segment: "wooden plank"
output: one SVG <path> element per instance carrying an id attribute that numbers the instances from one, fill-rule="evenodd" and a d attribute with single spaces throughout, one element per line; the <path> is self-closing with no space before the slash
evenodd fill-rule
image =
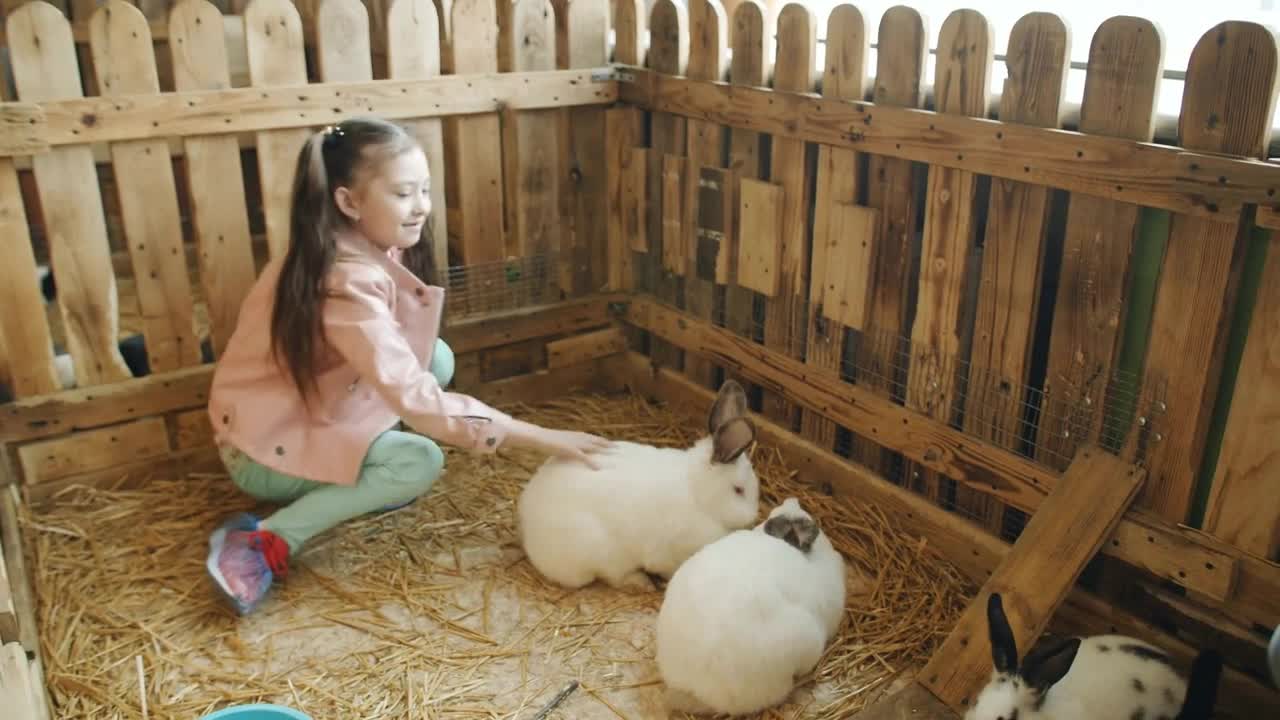
<path id="1" fill-rule="evenodd" d="M 858 219 L 878 221 L 878 212 L 851 209 L 860 198 L 864 184 L 858 154 L 846 148 L 820 146 L 818 150 L 812 235 L 812 279 L 809 296 L 806 360 L 812 366 L 837 373 L 841 371 L 846 335 L 844 320 L 847 311 L 857 315 L 856 327 L 861 327 L 865 303 L 865 268 L 870 266 L 873 231 L 859 225 Z M 832 10 L 827 23 L 822 96 L 834 99 L 861 101 L 865 94 L 866 62 L 869 46 L 863 15 L 854 5 L 840 4 Z M 803 412 L 801 420 L 801 434 L 825 447 L 835 447 L 836 426 L 817 413 Z M 855 300 L 856 308 L 849 308 L 847 294 L 863 296 Z M 828 303 L 835 303 L 834 316 L 841 319 L 832 324 Z"/>
<path id="2" fill-rule="evenodd" d="M 608 282 L 610 256 L 606 240 L 608 217 L 606 207 L 607 197 L 606 166 L 609 155 L 599 150 L 606 141 L 605 109 L 597 107 L 568 109 L 566 128 L 569 140 L 565 145 L 567 172 L 562 176 L 565 186 L 563 202 L 571 231 L 568 243 L 570 272 L 562 281 L 570 298 L 599 290 Z M 563 15 L 566 26 L 564 40 L 568 68 L 590 68 L 608 65 L 610 0 L 578 0 L 568 3 Z"/>
<path id="3" fill-rule="evenodd" d="M 533 73 L 499 74 L 479 72 L 462 77 L 441 76 L 414 80 L 333 83 L 324 85 L 286 82 L 271 86 L 176 92 L 115 102 L 98 97 L 42 101 L 40 105 L 45 117 L 42 137 L 52 148 L 90 143 L 308 128 L 358 115 L 375 114 L 386 119 L 407 119 L 491 113 L 503 108 L 523 110 L 609 104 L 617 100 L 617 81 L 593 78 L 608 69 L 599 67 L 590 69 L 545 71 Z M 0 119 L 9 111 L 0 107 Z"/>
<path id="4" fill-rule="evenodd" d="M 112 142 L 110 149 L 125 236 L 132 263 L 132 273 L 149 364 L 154 373 L 202 363 L 200 343 L 193 330 L 194 304 L 189 272 L 182 249 L 183 234 L 175 180 L 167 142 L 160 140 Z M 137 7 L 125 0 L 109 0 L 96 9 L 90 21 L 90 45 L 101 94 L 106 98 L 160 93 L 155 57 L 145 17 Z"/>
<path id="5" fill-rule="evenodd" d="M 510 111 L 504 118 L 502 155 L 505 165 L 504 175 L 507 185 L 505 203 L 509 218 L 507 226 L 510 231 L 505 252 L 506 257 L 553 256 L 571 249 L 564 246 L 564 229 L 560 212 L 560 192 L 559 165 L 562 160 L 560 123 L 560 113 L 556 110 Z M 504 5 L 511 5 L 511 70 L 519 72 L 556 70 L 555 21 L 550 0 L 518 0 L 509 3 L 503 0 Z M 538 272 L 549 271 L 551 275 L 538 281 L 564 288 L 564 278 L 557 263 L 547 267 L 539 267 Z"/>
<path id="6" fill-rule="evenodd" d="M 949 422 L 958 400 L 956 396 L 965 340 L 964 294 L 979 218 L 977 190 L 978 176 L 965 170 L 935 166 L 929 168 L 919 275 L 918 297 L 911 332 L 911 348 L 905 404 L 943 422 Z M 941 28 L 938 44 L 935 91 L 935 102 L 940 113 L 982 117 L 988 105 L 994 38 L 992 27 L 979 12 L 965 9 L 950 13 Z M 922 469 L 918 483 L 930 499 L 941 498 L 941 477 Z"/>
<path id="7" fill-rule="evenodd" d="M 608 291 L 627 291 L 635 287 L 631 261 L 635 244 L 644 240 L 642 197 L 638 194 L 644 190 L 644 165 L 645 153 L 637 147 L 643 132 L 640 113 L 632 108 L 619 107 L 608 109 L 605 114 L 608 199 L 607 203 Z"/>
<path id="8" fill-rule="evenodd" d="M 1050 189 L 996 177 L 991 184 L 968 370 L 964 423 L 966 431 L 1011 449 L 1019 447 L 1023 430 L 1035 330 L 1038 319 L 1051 200 Z M 1013 25 L 1008 44 L 1008 77 L 1001 92 L 999 116 L 1003 121 L 1045 127 L 1059 127 L 1071 45 L 1066 24 L 1056 14 L 1032 11 Z M 962 487 L 956 493 L 956 506 L 994 531 L 1001 531 L 1004 506 Z M 1076 311 L 1069 304 L 1061 307 L 1064 314 Z"/>
<path id="9" fill-rule="evenodd" d="M 305 52 L 301 17 L 291 0 L 254 0 L 245 8 L 246 42 L 252 88 L 306 85 L 308 81 L 305 63 Z M 258 131 L 255 137 L 257 159 L 262 195 L 261 206 L 264 217 L 270 258 L 282 258 L 287 250 L 290 236 L 290 212 L 295 174 L 299 154 L 311 131 L 311 127 L 293 127 L 289 129 Z M 312 124 L 330 121 L 317 118 Z"/>
<path id="10" fill-rule="evenodd" d="M 1187 514 L 1202 455 L 1234 300 L 1247 230 L 1243 229 L 1239 210 L 1223 213 L 1215 220 L 1184 214 L 1174 215 L 1156 294 L 1145 369 L 1147 376 L 1168 383 L 1167 413 L 1161 417 L 1162 439 L 1150 445 L 1147 458 L 1150 477 L 1140 502 L 1171 521 L 1182 521 Z M 1277 94 L 1277 39 L 1270 29 L 1254 22 L 1224 22 L 1204 34 L 1193 50 L 1189 62 L 1179 126 L 1180 145 L 1195 150 L 1262 156 L 1266 151 Z"/>
<path id="11" fill-rule="evenodd" d="M 387 69 L 389 78 L 397 81 L 438 79 L 441 71 L 441 35 L 438 15 L 430 0 L 393 0 L 386 11 L 386 27 Z M 449 266 L 446 188 L 451 180 L 446 171 L 443 122 L 440 118 L 404 119 L 405 127 L 419 139 L 427 156 L 431 177 L 431 211 L 424 232 L 424 240 L 432 243 L 431 252 L 437 272 L 443 274 Z M 433 281 L 439 285 L 445 278 L 439 277 Z"/>
<path id="12" fill-rule="evenodd" d="M 1280 471 L 1280 457 L 1276 451 L 1277 423 L 1280 419 L 1280 319 L 1280 252 L 1273 240 L 1267 252 L 1235 385 L 1221 448 L 1208 499 L 1203 529 L 1222 540 L 1261 557 L 1271 558 L 1280 553 L 1280 495 L 1275 481 Z"/>
<path id="13" fill-rule="evenodd" d="M 1025 649 L 1042 633 L 1089 560 L 1093 558 L 1135 498 L 1146 475 L 1142 468 L 1128 464 L 1094 446 L 1082 447 L 1059 483 L 1027 524 L 1016 543 L 963 614 L 960 621 L 919 674 L 924 685 L 951 708 L 962 713 L 989 678 L 991 665 L 991 644 L 982 641 L 988 634 L 987 607 L 990 596 L 999 593 L 1017 646 Z"/>
<path id="14" fill-rule="evenodd" d="M 645 4 L 644 0 L 615 0 L 611 7 L 613 28 L 615 33 L 613 62 L 634 66 L 643 66 L 645 62 L 645 52 L 643 36 L 646 30 Z"/>
<path id="15" fill-rule="evenodd" d="M 36 603 L 26 562 L 20 526 L 20 498 L 18 484 L 11 484 L 7 487 L 0 487 L 0 545 L 8 575 L 13 602 L 17 617 L 20 645 L 28 652 L 39 658 L 41 652 L 37 624 Z"/>
<path id="16" fill-rule="evenodd" d="M 770 158 L 770 179 L 783 188 L 781 220 L 782 230 L 774 241 L 780 245 L 776 278 L 776 293 L 765 302 L 764 344 L 796 358 L 803 354 L 810 265 L 808 235 L 808 214 L 813 191 L 813 180 L 809 170 L 808 148 L 803 140 L 775 135 L 772 139 Z M 777 53 L 773 76 L 773 88 L 795 92 L 813 92 L 817 79 L 815 71 L 817 18 L 811 9 L 801 3 L 789 3 L 779 12 L 776 27 Z M 766 390 L 763 395 L 764 415 L 784 423 L 799 421 L 799 409 Z"/>
<path id="17" fill-rule="evenodd" d="M 1123 324 L 1131 255 L 1140 218 L 1139 206 L 1076 192 L 1070 197 L 1048 353 L 1044 391 L 1035 449 L 1038 460 L 1064 468 L 1080 442 L 1096 436 L 1112 393 L 1133 393 L 1137 388 L 1111 387 Z M 1156 97 L 1162 69 L 1163 46 L 1160 34 L 1150 21 L 1122 15 L 1104 21 L 1093 36 L 1084 90 L 1080 131 L 1138 141 L 1152 140 Z"/>
<path id="18" fill-rule="evenodd" d="M 560 368 L 626 351 L 626 341 L 621 329 L 617 327 L 610 327 L 581 334 L 546 343 L 548 369 Z"/>
<path id="19" fill-rule="evenodd" d="M 814 272 L 822 281 L 814 284 L 816 291 L 814 302 L 819 307 L 820 317 L 834 324 L 836 329 L 852 328 L 860 330 L 865 327 L 868 302 L 865 283 L 866 271 L 876 251 L 876 233 L 880 225 L 880 212 L 875 209 L 843 202 L 835 202 L 828 211 L 829 215 L 826 246 L 823 250 L 824 262 L 820 265 L 815 261 Z M 805 434 L 824 445 L 833 438 L 827 431 Z M 824 369 L 839 374 L 841 358 L 837 354 Z M 828 328 L 826 333 L 833 345 L 839 335 Z M 807 359 L 811 365 L 816 365 L 812 349 Z M 815 240 L 815 256 L 819 247 Z"/>
<path id="20" fill-rule="evenodd" d="M 840 378 L 806 369 L 805 365 L 723 329 L 707 325 L 648 300 L 635 299 L 622 314 L 625 321 L 666 340 L 724 363 L 728 370 L 787 394 L 792 400 L 939 473 L 997 496 L 1001 501 L 1026 512 L 1035 512 L 1045 494 L 1057 484 L 1058 472 L 906 408 L 862 387 L 845 383 Z M 1168 523 L 1144 511 L 1132 509 L 1103 552 L 1189 588 L 1200 582 L 1226 598 L 1222 609 L 1266 626 L 1280 625 L 1280 565 L 1243 552 L 1193 529 Z"/>
<path id="21" fill-rule="evenodd" d="M 765 7 L 759 0 L 742 0 L 732 13 L 731 51 L 729 81 L 733 86 L 764 87 L 771 69 L 772 55 L 766 54 L 765 45 L 774 28 L 772 23 L 765 29 Z M 750 288 L 743 286 L 738 278 L 741 228 L 740 203 L 734 202 L 731 226 L 735 229 L 724 254 L 727 258 L 724 310 L 724 325 L 742 337 L 755 337 L 754 295 Z M 732 125 L 729 130 L 729 149 L 728 168 L 736 178 L 765 179 L 765 135 Z M 758 389 L 741 376 L 735 375 L 726 367 L 726 377 L 737 380 L 752 396 Z"/>
<path id="22" fill-rule="evenodd" d="M 778 241 L 782 234 L 784 217 L 783 213 L 785 189 L 774 183 L 743 177 L 740 182 L 739 193 L 740 218 L 738 247 L 739 251 L 737 281 L 740 286 L 774 298 L 780 290 L 781 245 Z"/>
<path id="23" fill-rule="evenodd" d="M 46 120 L 42 106 L 35 103 L 23 103 L 12 100 L 6 85 L 5 90 L 5 104 L 0 113 L 0 156 L 19 156 L 34 155 L 47 152 L 50 148 L 45 131 Z"/>
<path id="24" fill-rule="evenodd" d="M 206 445 L 191 450 L 173 451 L 165 455 L 103 468 L 95 468 L 85 472 L 60 479 L 28 486 L 25 490 L 27 502 L 36 508 L 44 507 L 51 502 L 56 502 L 59 496 L 71 487 L 85 487 L 111 489 L 132 489 L 142 487 L 150 478 L 184 476 L 191 473 L 226 473 L 215 447 Z"/>
<path id="25" fill-rule="evenodd" d="M 761 88 L 751 89 L 661 75 L 636 67 L 633 81 L 619 85 L 620 99 L 656 111 L 740 126 L 751 130 L 1007 178 L 1208 218 L 1237 212 L 1250 202 L 1274 207 L 1280 188 L 1280 166 L 1227 153 L 1222 154 L 1007 123 L 979 118 L 950 117 L 929 111 L 842 102 Z"/>
<path id="26" fill-rule="evenodd" d="M 609 108 L 606 122 L 606 146 L 609 150 L 609 186 L 616 195 L 610 198 L 608 235 L 610 250 L 609 270 L 610 278 L 609 289 L 613 291 L 632 290 L 636 285 L 635 253 L 647 253 L 648 246 L 645 220 L 648 212 L 644 205 L 644 190 L 646 186 L 645 152 L 641 148 L 644 135 L 644 115 L 640 109 L 626 105 Z M 644 23 L 644 3 L 640 0 L 616 0 L 611 6 L 614 41 L 613 61 L 635 66 L 645 64 L 641 35 Z"/>
<path id="27" fill-rule="evenodd" d="M 15 402 L 0 406 L 0 443 L 21 442 L 74 432 L 79 430 L 201 406 L 207 403 L 207 393 L 212 374 L 212 366 L 202 366 L 161 374 L 154 374 L 120 383 L 95 388 L 71 390 Z M 448 325 L 449 343 L 457 355 L 555 334 L 599 327 L 609 322 L 608 303 L 620 300 L 621 296 L 604 295 L 499 314 L 470 317 Z"/>
<path id="28" fill-rule="evenodd" d="M 256 274 L 239 146 L 235 135 L 183 137 L 187 187 L 190 191 L 192 219 L 196 245 L 199 249 L 200 277 L 210 325 L 210 338 L 215 357 L 220 355 L 235 328 L 240 306 L 251 286 Z M 207 0 L 180 0 L 170 11 L 168 29 L 175 87 L 178 92 L 215 91 L 231 87 L 227 48 L 221 28 L 221 12 Z"/>
<path id="29" fill-rule="evenodd" d="M 11 308 L 26 307 L 42 307 L 44 301 L 38 281 L 29 225 L 18 174 L 12 160 L 0 157 L 0 251 L 6 259 L 0 267 L 0 306 Z M 7 371 L 5 380 L 14 397 L 22 398 L 58 391 L 61 387 L 54 372 L 52 338 L 47 315 L 43 312 L 12 312 L 0 315 L 0 353 L 4 354 Z"/>
<path id="30" fill-rule="evenodd" d="M 15 608 L 12 586 L 4 556 L 4 540 L 0 536 L 0 643 L 16 642 L 19 638 L 19 624 L 17 612 Z"/>
<path id="31" fill-rule="evenodd" d="M 75 474 L 163 455 L 170 449 L 167 431 L 162 417 L 150 417 L 47 440 L 41 440 L 18 446 L 16 450 L 26 484 L 33 484 L 59 479 Z"/>
<path id="32" fill-rule="evenodd" d="M 665 192 L 664 181 L 665 167 L 662 161 L 665 155 L 684 156 L 686 152 L 687 133 L 686 118 L 663 113 L 651 113 L 649 124 L 649 139 L 650 151 L 647 180 L 647 230 L 650 246 L 649 254 L 634 265 L 640 270 L 637 289 L 651 293 L 669 304 L 678 305 L 682 300 L 680 275 L 671 270 L 684 258 L 683 248 L 671 246 L 668 237 L 681 239 L 679 232 L 669 232 L 665 224 L 669 218 L 681 218 L 678 211 L 673 212 Z M 688 15 L 686 5 L 675 0 L 655 0 L 650 7 L 649 27 L 650 35 L 647 63 L 654 71 L 670 75 L 684 75 L 687 70 L 690 40 Z M 678 369 L 683 369 L 683 352 L 658 340 L 653 340 L 649 351 L 655 362 Z"/>
<path id="33" fill-rule="evenodd" d="M 662 266 L 669 272 L 676 275 L 684 275 L 686 270 L 687 254 L 684 246 L 685 236 L 683 229 L 684 212 L 682 207 L 685 200 L 684 186 L 687 161 L 686 157 L 681 155 L 651 153 L 651 162 L 661 167 L 662 187 L 661 205 L 662 211 Z"/>
<path id="34" fill-rule="evenodd" d="M 458 223 L 450 223 L 450 245 L 455 248 L 460 264 L 471 265 L 500 261 L 505 257 L 508 247 L 503 221 L 506 212 L 503 194 L 502 150 L 497 140 L 500 136 L 499 116 L 492 112 L 454 119 L 446 127 L 446 135 L 457 138 L 447 142 L 456 154 L 456 167 L 449 168 L 450 183 L 446 193 L 449 206 L 459 209 Z M 495 0 L 455 0 L 450 9 L 452 19 L 449 48 L 452 71 L 457 74 L 498 73 L 498 46 L 497 9 Z"/>
<path id="35" fill-rule="evenodd" d="M 906 369 L 901 360 L 914 295 L 911 274 L 918 222 L 917 171 L 907 160 L 879 155 L 868 156 L 867 206 L 881 211 L 872 264 L 867 265 L 865 283 L 869 306 L 867 320 L 855 351 L 854 381 L 873 389 L 884 397 L 901 401 Z M 877 50 L 877 66 L 873 97 L 877 108 L 916 107 L 922 102 L 921 84 L 928 47 L 925 20 L 915 9 L 900 4 L 883 12 L 877 34 L 884 51 Z M 882 451 L 870 437 L 853 443 L 849 454 L 859 461 L 889 476 L 894 453 Z"/>
<path id="36" fill-rule="evenodd" d="M 699 262 L 699 258 L 711 250 L 699 236 L 701 203 L 704 193 L 702 174 L 704 169 L 719 169 L 725 165 L 727 134 L 723 126 L 692 118 L 687 124 L 688 162 L 685 169 L 682 228 L 684 254 L 684 304 L 695 317 L 712 322 L 715 315 L 716 284 L 715 263 L 709 268 Z M 728 32 L 727 15 L 718 0 L 688 0 L 690 42 L 687 75 L 696 79 L 722 81 L 726 78 Z M 714 388 L 718 369 L 701 358 L 686 357 L 684 371 L 701 384 Z"/>
<path id="37" fill-rule="evenodd" d="M 112 271 L 103 203 L 91 150 L 85 146 L 56 148 L 31 160 L 54 275 L 60 285 L 57 300 L 78 385 L 84 387 L 132 377 L 118 350 L 118 299 L 115 276 Z M 82 97 L 81 80 L 74 58 L 75 52 L 66 18 L 48 3 L 27 3 L 6 17 L 6 31 L 18 99 L 40 103 L 52 99 Z"/>
<path id="38" fill-rule="evenodd" d="M 373 79 L 372 55 L 369 12 L 360 0 L 322 0 L 315 9 L 315 55 L 318 74 L 322 82 L 340 82 L 369 81 Z"/>

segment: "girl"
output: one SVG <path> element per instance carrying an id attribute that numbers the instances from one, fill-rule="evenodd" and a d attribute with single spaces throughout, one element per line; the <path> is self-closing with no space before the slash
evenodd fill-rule
<path id="1" fill-rule="evenodd" d="M 434 440 L 489 454 L 507 444 L 577 459 L 599 469 L 592 455 L 612 445 L 591 434 L 545 429 L 513 418 L 467 396 L 442 390 L 452 377 L 452 352 L 438 336 L 445 290 L 423 282 L 433 276 L 431 242 L 421 240 L 430 209 L 428 162 L 420 145 L 398 125 L 374 119 L 350 119 L 310 137 L 298 156 L 292 203 L 289 251 L 282 261 L 268 263 L 242 305 L 236 329 L 215 368 L 208 408 L 222 459 L 234 483 L 257 500 L 289 504 L 261 522 L 247 513 L 233 515 L 211 534 L 207 570 L 216 585 L 242 615 L 255 609 L 275 578 L 287 575 L 287 558 L 312 536 L 361 514 L 406 504 L 427 491 L 442 471 L 444 456 Z M 401 421 L 422 435 L 396 431 Z"/>

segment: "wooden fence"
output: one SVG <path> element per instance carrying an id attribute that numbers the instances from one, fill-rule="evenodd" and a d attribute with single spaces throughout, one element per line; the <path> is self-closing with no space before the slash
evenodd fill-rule
<path id="1" fill-rule="evenodd" d="M 1269 251 L 1280 168 L 1266 161 L 1277 92 L 1277 40 L 1271 29 L 1244 21 L 1207 28 L 1189 60 L 1176 146 L 1154 144 L 1155 104 L 1163 68 L 1162 36 L 1152 21 L 1112 17 L 1093 34 L 1078 129 L 1062 131 L 1069 47 L 1066 25 L 1055 14 L 1028 12 L 1008 31 L 1007 76 L 994 121 L 988 117 L 995 32 L 980 12 L 959 9 L 942 19 L 936 54 L 929 56 L 925 17 L 903 5 L 880 17 L 875 68 L 868 65 L 870 28 L 855 4 L 840 4 L 824 19 L 799 2 L 772 10 L 756 0 L 739 2 L 731 18 L 717 2 L 656 0 L 647 19 L 649 42 L 643 53 L 621 29 L 645 23 L 638 1 L 617 4 L 615 61 L 631 65 L 619 88 L 626 107 L 610 110 L 611 239 L 618 279 L 639 291 L 626 314 L 654 361 L 709 389 L 727 375 L 755 384 L 757 410 L 821 448 L 850 458 L 996 535 L 1013 540 L 1080 449 L 1094 444 L 1147 469 L 1141 493 L 1084 578 L 1134 624 L 1143 616 L 1195 643 L 1211 638 L 1230 644 L 1263 679 L 1263 647 L 1280 619 L 1280 498 L 1274 438 L 1280 398 L 1275 335 L 1280 319 L 1280 255 Z M 923 110 L 925 63 L 934 63 L 933 107 Z"/>
<path id="2" fill-rule="evenodd" d="M 962 9 L 942 18 L 938 51 L 930 57 L 923 16 L 901 5 L 880 18 L 874 68 L 868 50 L 871 28 L 854 3 L 839 5 L 824 19 L 802 4 L 732 3 L 732 16 L 715 0 L 636 0 L 396 2 L 254 0 L 222 9 L 203 0 L 181 0 L 164 16 L 115 0 L 80 17 L 38 0 L 8 9 L 4 34 L 14 82 L 0 111 L 0 235 L 6 243 L 0 304 L 45 309 L 35 267 L 50 260 L 61 290 L 47 310 L 0 317 L 0 378 L 18 398 L 0 409 L 7 468 L 33 494 L 208 449 L 203 406 L 210 371 L 199 347 L 222 348 L 253 274 L 284 247 L 293 159 L 307 133 L 337 118 L 368 112 L 405 121 L 425 140 L 432 163 L 438 259 L 450 267 L 451 320 L 460 336 L 526 339 L 601 326 L 613 310 L 671 388 L 695 395 L 731 375 L 752 387 L 754 407 L 813 451 L 852 458 L 928 503 L 900 507 L 937 545 L 977 577 L 989 572 L 1083 446 L 1097 445 L 1148 470 L 1139 499 L 1106 542 L 1085 583 L 1112 604 L 1072 595 L 1062 614 L 1069 626 L 1179 635 L 1169 642 L 1223 641 L 1233 649 L 1234 687 L 1260 693 L 1263 638 L 1280 620 L 1280 495 L 1272 444 L 1280 396 L 1273 349 L 1280 319 L 1280 254 L 1268 252 L 1280 169 L 1266 160 L 1277 90 L 1277 38 L 1268 28 L 1237 21 L 1206 29 L 1189 62 L 1176 146 L 1151 142 L 1163 52 L 1157 27 L 1142 18 L 1114 17 L 1095 30 L 1077 131 L 1061 130 L 1069 45 L 1061 18 L 1031 11 L 1009 30 L 1008 73 L 995 120 L 987 118 L 994 32 L 981 13 Z M 143 333 L 153 375 L 133 380 L 116 343 L 131 331 Z M 459 372 L 489 379 L 533 367 L 518 348 Z M 467 321 L 563 300 L 569 309 L 532 323 Z M 55 342 L 69 351 L 79 389 L 63 392 L 54 374 Z M 936 64 L 932 107 L 924 110 L 926 62 Z M 1143 578 L 1126 590 L 1110 580 L 1117 574 Z"/>

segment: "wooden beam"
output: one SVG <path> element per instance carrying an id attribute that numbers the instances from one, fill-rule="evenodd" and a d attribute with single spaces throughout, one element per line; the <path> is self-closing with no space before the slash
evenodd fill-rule
<path id="1" fill-rule="evenodd" d="M 34 103 L 12 102 L 0 104 L 0 151 L 7 155 L 25 155 L 42 148 L 103 142 L 316 127 L 356 115 L 375 114 L 391 120 L 591 105 L 607 105 L 617 100 L 617 84 L 609 67 L 589 69 L 437 76 L 419 80 L 384 80 L 175 92 L 154 95 L 100 96 Z"/>
<path id="2" fill-rule="evenodd" d="M 19 524 L 20 501 L 16 485 L 0 488 L 0 538 L 3 542 L 3 552 L 13 604 L 17 618 L 18 640 L 26 651 L 39 657 L 40 649 L 37 628 L 36 603 L 32 589 L 24 555 Z"/>
<path id="3" fill-rule="evenodd" d="M 155 374 L 111 384 L 64 391 L 17 401 L 0 407 L 0 443 L 31 440 L 197 406 L 206 402 L 214 365 L 206 364 L 169 373 Z M 598 295 L 555 304 L 522 309 L 514 312 L 470 317 L 448 326 L 444 333 L 452 349 L 458 355 L 545 336 L 588 329 L 609 324 L 608 303 L 621 296 Z"/>
<path id="4" fill-rule="evenodd" d="M 1247 204 L 1273 207 L 1280 184 L 1280 165 L 1238 156 L 1187 152 L 1180 148 L 1124 139 L 897 107 L 824 98 L 817 95 L 696 80 L 657 73 L 638 67 L 623 67 L 618 99 L 655 111 L 700 119 L 770 134 L 959 169 L 1204 217 L 1229 220 Z"/>
<path id="5" fill-rule="evenodd" d="M 1138 493 L 1147 473 L 1141 469 L 1089 444 L 1079 450 L 1058 484 L 1028 523 L 1011 550 L 966 609 L 959 622 L 920 673 L 924 685 L 951 708 L 963 713 L 989 678 L 992 664 L 992 652 L 988 637 L 987 605 L 990 596 L 999 592 L 1017 647 L 1027 649 L 1042 633 L 1087 564 L 1096 555 Z"/>
<path id="6" fill-rule="evenodd" d="M 1033 514 L 1049 491 L 1056 486 L 1060 474 L 1022 456 L 951 428 L 945 423 L 906 409 L 859 386 L 770 350 L 725 328 L 711 326 L 645 297 L 635 297 L 621 313 L 624 321 L 690 351 L 708 356 L 731 371 L 788 396 L 800 404 L 916 462 Z M 1103 552 L 1220 602 L 1224 611 L 1268 627 L 1280 624 L 1280 565 L 1237 549 L 1192 528 L 1174 524 L 1139 509 L 1130 509 L 1103 548 Z"/>
<path id="7" fill-rule="evenodd" d="M 892 522 L 910 526 L 920 534 L 927 548 L 947 559 L 976 584 L 982 584 L 1013 549 L 1008 543 L 959 515 L 947 511 L 911 491 L 891 483 L 870 470 L 799 436 L 753 412 L 760 442 L 776 447 L 802 482 L 829 487 L 837 494 L 854 495 L 881 508 Z M 1054 620 L 1054 631 L 1084 634 L 1119 632 L 1146 639 L 1170 651 L 1184 669 L 1189 668 L 1196 649 L 1082 589 L 1073 589 Z M 650 359 L 633 351 L 605 360 L 608 371 L 625 378 L 632 391 L 688 413 L 693 420 L 705 417 L 715 398 L 714 390 L 700 387 L 676 371 L 656 366 Z M 1225 669 L 1218 713 L 1223 720 L 1253 720 L 1260 709 L 1275 705 L 1278 693 L 1232 667 Z M 906 690 L 880 702 L 857 718 L 928 718 L 928 715 L 879 715 L 875 712 L 904 704 L 907 710 L 940 707 L 952 712 L 925 689 Z"/>

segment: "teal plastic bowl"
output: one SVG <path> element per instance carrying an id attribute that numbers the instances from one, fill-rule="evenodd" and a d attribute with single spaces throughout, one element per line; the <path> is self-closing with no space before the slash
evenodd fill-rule
<path id="1" fill-rule="evenodd" d="M 270 704 L 253 704 L 226 708 L 205 716 L 200 720 L 313 720 L 309 715 L 287 707 Z"/>

